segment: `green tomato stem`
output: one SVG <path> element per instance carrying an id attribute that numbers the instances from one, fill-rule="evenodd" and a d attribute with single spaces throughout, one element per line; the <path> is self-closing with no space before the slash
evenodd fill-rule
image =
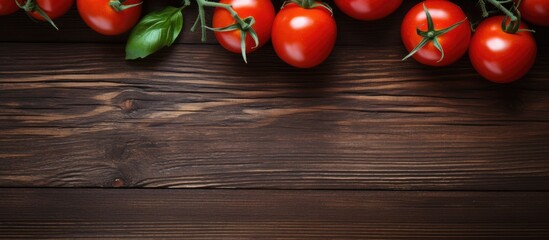
<path id="1" fill-rule="evenodd" d="M 255 21 L 253 17 L 249 17 L 242 19 L 232 7 L 230 4 L 224 4 L 207 0 L 196 0 L 198 7 L 199 14 L 196 20 L 191 29 L 191 31 L 195 31 L 198 27 L 199 23 L 202 31 L 202 42 L 206 41 L 206 29 L 217 31 L 234 31 L 238 30 L 241 31 L 241 50 L 243 59 L 247 64 L 246 49 L 246 39 L 248 35 L 251 36 L 255 43 L 256 48 L 259 44 L 257 34 L 253 28 Z M 236 23 L 232 25 L 220 28 L 211 28 L 206 25 L 205 14 L 204 7 L 209 7 L 222 8 L 228 11 Z"/>
<path id="2" fill-rule="evenodd" d="M 285 1 L 282 7 L 282 8 L 286 5 L 290 3 L 293 3 L 298 5 L 306 9 L 312 9 L 318 7 L 324 8 L 325 9 L 330 12 L 331 15 L 333 15 L 333 11 L 331 7 L 327 4 L 321 1 L 313 0 L 288 0 L 286 1 Z"/>
<path id="3" fill-rule="evenodd" d="M 116 12 L 120 12 L 125 10 L 128 9 L 139 6 L 144 2 L 135 3 L 137 4 L 124 5 L 125 0 L 110 0 L 109 4 Z"/>
<path id="4" fill-rule="evenodd" d="M 59 30 L 59 29 L 53 21 L 38 5 L 35 1 L 36 0 L 29 0 L 23 5 L 20 4 L 18 0 L 14 0 L 17 5 L 22 9 L 30 16 L 29 13 L 35 11 L 41 16 L 48 22 L 57 30 Z"/>
<path id="5" fill-rule="evenodd" d="M 304 0 L 302 4 L 303 7 L 307 9 L 310 8 L 312 8 L 315 2 L 315 0 Z"/>
<path id="6" fill-rule="evenodd" d="M 247 23 L 241 18 L 238 15 L 234 10 L 230 4 L 224 4 L 207 0 L 196 0 L 196 2 L 198 6 L 199 15 L 197 19 L 197 20 L 191 29 L 193 31 L 195 31 L 198 26 L 198 22 L 200 22 L 200 24 L 202 32 L 202 42 L 206 41 L 206 31 L 207 27 L 206 23 L 205 12 L 204 7 L 217 7 L 222 8 L 228 11 L 237 23 L 238 24 L 240 25 L 242 29 L 246 29 L 250 28 L 249 24 Z"/>
<path id="7" fill-rule="evenodd" d="M 506 1 L 490 0 L 485 0 L 490 3 L 501 11 L 510 18 L 511 22 L 515 22 L 519 19 L 514 14 L 502 5 L 502 3 L 505 3 L 510 2 L 512 1 L 504 0 Z"/>

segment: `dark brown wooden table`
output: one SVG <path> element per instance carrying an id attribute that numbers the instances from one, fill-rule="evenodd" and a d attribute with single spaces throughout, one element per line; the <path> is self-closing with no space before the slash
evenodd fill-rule
<path id="1" fill-rule="evenodd" d="M 124 41 L 127 36 L 103 37 L 88 29 L 74 10 L 57 22 L 62 31 L 53 31 L 48 25 L 31 22 L 23 13 L 0 18 L 0 194 L 0 238 L 78 238 L 275 239 L 480 238 L 549 238 L 549 28 L 537 28 L 539 55 L 534 69 L 521 81 L 508 85 L 496 85 L 483 80 L 475 73 L 466 57 L 451 68 L 427 68 L 412 61 L 400 62 L 405 53 L 399 37 L 400 22 L 405 12 L 418 1 L 406 1 L 401 9 L 389 18 L 375 22 L 357 22 L 335 11 L 340 33 L 333 55 L 320 67 L 310 70 L 294 69 L 279 61 L 270 45 L 250 56 L 248 65 L 242 64 L 239 55 L 228 53 L 218 46 L 210 33 L 208 43 L 199 44 L 199 34 L 188 31 L 195 14 L 189 12 L 184 33 L 178 44 L 143 61 L 124 61 Z M 167 1 L 147 1 L 145 9 L 159 9 Z M 474 8 L 472 1 L 457 1 L 467 12 Z"/>

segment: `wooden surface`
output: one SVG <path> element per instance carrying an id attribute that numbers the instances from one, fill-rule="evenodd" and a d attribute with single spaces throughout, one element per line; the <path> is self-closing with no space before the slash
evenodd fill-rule
<path id="1" fill-rule="evenodd" d="M 549 237 L 549 46 L 549 28 L 536 28 L 539 51 L 537 62 L 530 74 L 519 82 L 508 85 L 493 85 L 478 77 L 466 58 L 448 68 L 426 68 L 413 61 L 400 62 L 405 53 L 398 31 L 402 15 L 418 1 L 405 1 L 401 9 L 389 18 L 371 23 L 354 21 L 335 10 L 339 30 L 338 43 L 331 57 L 320 67 L 310 70 L 293 69 L 279 60 L 270 45 L 249 56 L 250 64 L 244 65 L 237 54 L 226 53 L 211 35 L 207 43 L 199 44 L 199 34 L 187 31 L 194 14 L 189 10 L 185 32 L 176 45 L 142 61 L 124 62 L 124 36 L 111 38 L 98 35 L 87 28 L 74 9 L 57 23 L 63 31 L 55 32 L 46 25 L 32 22 L 22 13 L 0 19 L 0 188 L 0 238 L 136 237 L 223 238 L 378 238 L 521 237 Z M 148 1 L 145 9 L 157 9 L 167 1 Z M 74 187 L 101 188 L 119 187 L 148 188 L 127 190 L 105 189 L 78 189 Z M 475 9 L 471 1 L 457 1 L 467 10 Z"/>
<path id="2" fill-rule="evenodd" d="M 549 213 L 547 205 L 548 193 L 419 192 L 333 191 L 221 190 L 114 190 L 80 189 L 76 190 L 60 189 L 0 189 L 0 203 L 5 209 L 0 215 L 0 230 L 5 238 L 38 238 L 45 236 L 56 238 L 131 238 L 226 239 L 380 239 L 384 238 L 407 239 L 414 237 L 424 239 L 438 239 L 480 237 L 489 239 L 504 236 L 509 238 L 526 237 L 549 237 L 549 224 L 544 221 Z M 524 198 L 528 199 L 529 205 L 524 205 Z M 514 222 L 507 221 L 512 215 Z M 89 204 L 91 199 L 95 199 L 94 204 Z"/>

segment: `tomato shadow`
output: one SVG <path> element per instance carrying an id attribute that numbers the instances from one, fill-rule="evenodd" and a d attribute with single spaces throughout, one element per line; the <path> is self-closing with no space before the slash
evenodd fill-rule
<path id="1" fill-rule="evenodd" d="M 318 66 L 308 69 L 297 68 L 289 65 L 282 61 L 276 54 L 269 42 L 266 46 L 259 50 L 255 53 L 250 55 L 248 64 L 238 64 L 238 71 L 245 74 L 250 74 L 255 76 L 254 80 L 263 83 L 267 82 L 279 84 L 292 90 L 291 93 L 294 97 L 305 98 L 322 98 L 329 97 L 332 92 L 329 90 L 337 80 L 337 76 L 333 74 L 336 59 L 333 54 L 324 62 Z M 234 61 L 238 61 L 242 62 L 239 55 L 236 54 L 232 56 Z M 265 76 L 267 72 L 271 76 Z"/>
<path id="2" fill-rule="evenodd" d="M 414 67 L 414 76 L 424 82 L 422 89 L 416 89 L 415 91 L 428 93 L 441 98 L 445 98 L 454 99 L 456 106 L 470 106 L 474 103 L 475 104 L 481 103 L 490 110 L 484 114 L 490 114 L 500 117 L 493 120 L 513 119 L 519 117 L 522 112 L 528 108 L 528 99 L 530 94 L 528 88 L 531 81 L 535 81 L 535 77 L 529 74 L 517 81 L 509 84 L 499 84 L 490 82 L 479 75 L 472 66 L 468 56 L 465 56 L 456 63 L 445 67 L 431 67 L 422 65 L 411 60 L 405 64 Z M 467 112 L 462 113 L 467 115 Z"/>

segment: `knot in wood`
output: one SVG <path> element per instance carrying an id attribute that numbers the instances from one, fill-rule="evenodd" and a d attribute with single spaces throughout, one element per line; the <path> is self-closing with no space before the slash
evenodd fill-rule
<path id="1" fill-rule="evenodd" d="M 135 106 L 133 100 L 134 99 L 128 99 L 121 102 L 120 106 L 122 110 L 123 111 L 127 113 L 131 112 L 135 110 Z"/>
<path id="2" fill-rule="evenodd" d="M 114 187 L 116 188 L 123 187 L 126 185 L 126 184 L 124 180 L 119 178 L 117 178 L 113 180 L 111 184 L 113 188 Z"/>

